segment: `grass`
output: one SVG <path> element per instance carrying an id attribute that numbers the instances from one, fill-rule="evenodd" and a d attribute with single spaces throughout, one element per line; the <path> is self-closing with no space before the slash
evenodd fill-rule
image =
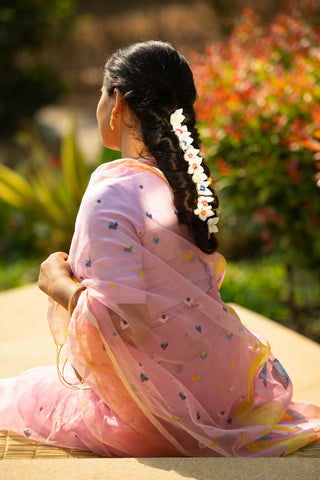
<path id="1" fill-rule="evenodd" d="M 34 257 L 21 259 L 17 259 L 6 262 L 2 260 L 0 262 L 0 291 L 21 286 L 30 283 L 37 281 L 41 262 L 44 260 L 42 256 L 41 258 L 35 256 Z"/>
<path id="2" fill-rule="evenodd" d="M 289 287 L 286 276 L 285 266 L 271 256 L 267 258 L 261 258 L 227 263 L 227 273 L 221 289 L 221 297 L 226 302 L 233 302 L 265 316 L 290 328 L 292 323 L 291 313 L 288 305 Z M 295 299 L 299 312 L 302 332 L 315 341 L 320 342 L 320 308 L 319 304 L 320 292 L 320 284 L 315 279 L 314 272 L 300 272 L 296 280 Z"/>
<path id="3" fill-rule="evenodd" d="M 221 289 L 221 296 L 225 302 L 233 302 L 248 308 L 261 314 L 287 325 L 290 325 L 290 313 L 285 305 L 285 301 L 287 296 L 286 279 L 286 273 L 284 268 L 281 264 L 259 259 L 259 260 L 228 262 L 226 276 Z"/>

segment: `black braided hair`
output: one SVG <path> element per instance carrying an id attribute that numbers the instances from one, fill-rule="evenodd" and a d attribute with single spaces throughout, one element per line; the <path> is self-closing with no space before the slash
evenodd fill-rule
<path id="1" fill-rule="evenodd" d="M 105 68 L 104 86 L 110 96 L 117 87 L 141 125 L 142 140 L 150 153 L 156 160 L 159 168 L 165 176 L 173 192 L 175 205 L 179 222 L 188 226 L 194 237 L 196 245 L 204 252 L 209 254 L 214 252 L 217 247 L 217 240 L 213 234 L 208 234 L 207 222 L 200 219 L 194 212 L 197 207 L 198 192 L 191 175 L 187 173 L 188 164 L 184 158 L 184 153 L 179 145 L 179 141 L 170 124 L 170 116 L 177 108 L 182 108 L 185 119 L 183 123 L 188 129 L 193 139 L 192 147 L 200 149 L 200 142 L 198 132 L 195 126 L 195 114 L 193 106 L 196 98 L 196 92 L 192 72 L 185 58 L 169 44 L 161 41 L 149 41 L 135 44 L 117 51 L 108 59 Z M 218 208 L 219 202 L 213 188 L 209 186 L 214 198 L 212 205 L 213 209 Z M 203 160 L 202 166 L 208 178 L 211 172 Z"/>

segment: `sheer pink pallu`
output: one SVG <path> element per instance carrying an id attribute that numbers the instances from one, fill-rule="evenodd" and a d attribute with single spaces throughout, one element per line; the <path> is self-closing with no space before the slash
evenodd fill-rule
<path id="1" fill-rule="evenodd" d="M 70 253 L 70 258 L 75 277 L 88 288 L 80 297 L 69 326 L 56 315 L 51 327 L 58 344 L 66 341 L 68 359 L 85 383 L 78 386 L 90 386 L 92 390 L 66 390 L 78 401 L 76 409 L 80 425 L 76 434 L 88 448 L 104 455 L 145 456 L 283 456 L 320 437 L 320 409 L 312 404 L 291 404 L 292 384 L 280 362 L 272 356 L 268 343 L 246 329 L 232 310 L 221 301 L 218 289 L 224 277 L 225 261 L 219 254 L 207 256 L 191 243 L 187 233 L 178 225 L 170 189 L 152 161 L 121 160 L 100 166 L 93 175 L 80 208 Z M 66 438 L 74 432 L 62 424 L 59 439 L 63 443 L 63 427 Z M 68 414 L 62 419 L 67 426 Z M 57 431 L 57 421 L 53 427 Z"/>

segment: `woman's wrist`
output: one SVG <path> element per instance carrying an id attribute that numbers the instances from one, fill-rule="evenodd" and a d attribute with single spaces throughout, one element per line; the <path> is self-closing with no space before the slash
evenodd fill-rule
<path id="1" fill-rule="evenodd" d="M 73 273 L 68 259 L 68 255 L 64 252 L 55 252 L 48 257 L 41 265 L 39 274 L 38 285 L 41 290 L 67 310 L 68 304 L 68 300 L 73 293 L 77 284 L 73 279 L 74 279 Z"/>
<path id="2" fill-rule="evenodd" d="M 69 277 L 61 278 L 52 286 L 52 292 L 50 292 L 49 296 L 67 310 L 68 310 L 69 301 L 71 297 L 72 297 L 79 286 L 79 284 Z"/>
<path id="3" fill-rule="evenodd" d="M 84 285 L 78 284 L 69 298 L 68 301 L 67 309 L 70 317 L 71 317 L 74 310 L 77 304 L 79 296 L 84 289 L 85 291 L 86 287 Z"/>

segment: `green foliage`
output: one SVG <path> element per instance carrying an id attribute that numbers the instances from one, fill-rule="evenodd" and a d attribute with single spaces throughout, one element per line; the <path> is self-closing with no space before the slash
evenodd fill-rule
<path id="1" fill-rule="evenodd" d="M 34 249 L 35 241 L 35 233 L 28 223 L 26 215 L 14 208 L 0 201 L 0 257 L 2 261 L 8 263 L 12 261 L 16 261 L 18 258 L 29 257 L 35 253 Z"/>
<path id="2" fill-rule="evenodd" d="M 2 136 L 15 130 L 26 120 L 30 119 L 38 108 L 55 100 L 63 92 L 63 86 L 57 75 L 49 65 L 41 60 L 38 54 L 44 46 L 52 42 L 62 41 L 72 24 L 74 4 L 74 0 L 2 0 L 0 7 L 0 69 L 2 73 L 0 81 L 0 131 Z"/>
<path id="3" fill-rule="evenodd" d="M 292 270 L 306 268 L 317 269 L 320 265 L 320 74 L 320 15 L 313 1 L 303 0 L 288 3 L 269 26 L 261 26 L 258 17 L 248 10 L 244 11 L 243 19 L 231 34 L 227 45 L 214 44 L 208 47 L 205 54 L 194 56 L 193 68 L 199 95 L 197 106 L 200 131 L 222 204 L 222 226 L 227 238 L 233 238 L 233 251 L 243 247 L 245 238 L 250 239 L 251 245 L 261 243 L 263 252 L 276 252 L 286 269 L 288 283 L 291 287 L 288 297 L 295 325 L 303 330 L 303 322 L 298 320 L 299 312 L 297 294 L 293 284 Z"/>
<path id="4" fill-rule="evenodd" d="M 302 10 L 307 2 L 301 2 L 301 10 L 282 12 L 269 27 L 262 28 L 252 12 L 246 10 L 242 22 L 232 34 L 227 46 L 214 45 L 208 48 L 206 55 L 196 57 L 193 65 L 200 96 L 197 106 L 200 122 L 200 129 L 224 205 L 233 218 L 226 227 L 255 236 L 258 231 L 267 251 L 275 249 L 292 262 L 307 265 L 320 265 L 320 104 L 320 58 L 318 46 L 320 42 L 320 20 L 315 11 L 310 25 L 310 10 Z"/>
<path id="5" fill-rule="evenodd" d="M 38 278 L 41 261 L 45 258 L 36 256 L 29 258 L 20 258 L 14 261 L 13 260 L 9 261 L 6 259 L 0 261 L 0 291 L 21 286 L 32 282 L 36 282 Z"/>
<path id="6" fill-rule="evenodd" d="M 235 262 L 227 262 L 227 273 L 221 291 L 221 296 L 225 302 L 234 302 L 249 309 L 257 312 L 288 327 L 292 327 L 292 315 L 287 301 L 290 287 L 287 281 L 287 274 L 285 266 L 274 255 L 263 258 L 257 258 Z M 299 285 L 303 285 L 304 289 L 299 287 L 296 302 L 302 322 L 308 317 L 308 321 L 303 332 L 315 341 L 320 342 L 320 284 L 316 281 L 315 274 L 307 270 L 301 270 L 295 280 Z"/>
<path id="7" fill-rule="evenodd" d="M 31 159 L 28 170 L 20 173 L 0 164 L 0 200 L 15 209 L 16 214 L 26 219 L 31 237 L 35 239 L 36 247 L 46 254 L 56 250 L 68 250 L 73 233 L 76 215 L 91 173 L 95 165 L 88 165 L 81 154 L 76 144 L 74 124 L 63 140 L 61 151 L 61 159 L 51 157 L 47 154 L 39 140 L 33 135 L 23 133 L 24 141 L 30 145 L 31 151 Z M 105 149 L 97 163 L 109 161 L 118 157 L 118 153 Z M 7 221 L 7 227 L 9 231 L 8 222 L 12 222 L 12 215 Z"/>

